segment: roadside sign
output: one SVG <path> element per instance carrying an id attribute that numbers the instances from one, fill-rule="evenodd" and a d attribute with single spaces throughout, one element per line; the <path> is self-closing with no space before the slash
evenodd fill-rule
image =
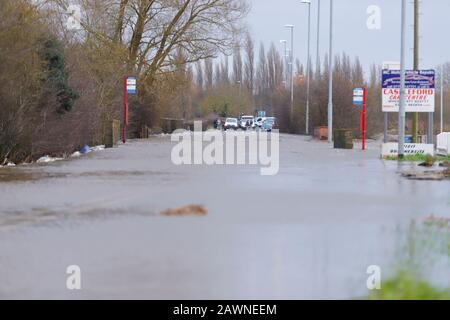
<path id="1" fill-rule="evenodd" d="M 128 77 L 126 82 L 127 94 L 136 94 L 137 92 L 137 79 L 134 77 Z"/>
<path id="2" fill-rule="evenodd" d="M 132 76 L 128 77 L 124 77 L 123 90 L 123 118 L 122 133 L 122 137 L 123 143 L 126 143 L 127 130 L 129 114 L 128 115 L 128 110 L 127 95 L 130 94 L 136 94 L 137 92 L 137 81 L 136 77 L 130 77 Z"/>
<path id="3" fill-rule="evenodd" d="M 353 104 L 357 106 L 362 106 L 364 102 L 364 89 L 362 88 L 355 88 L 353 91 Z"/>
<path id="4" fill-rule="evenodd" d="M 434 144 L 423 144 L 405 143 L 405 155 L 414 155 L 418 154 L 422 155 L 426 155 L 428 154 L 434 156 L 435 153 L 434 148 Z M 398 156 L 398 143 L 386 143 L 382 144 L 382 157 L 394 156 Z"/>
<path id="5" fill-rule="evenodd" d="M 382 64 L 382 69 L 385 70 L 400 70 L 401 68 L 401 66 L 400 61 L 384 61 Z"/>
<path id="6" fill-rule="evenodd" d="M 360 125 L 362 140 L 362 150 L 364 151 L 366 148 L 366 130 L 367 124 L 366 126 L 367 104 L 367 91 L 366 87 L 361 87 L 363 88 L 354 88 L 353 91 L 353 104 L 356 106 L 362 106 L 362 110 L 358 111 L 360 112 Z"/>
<path id="7" fill-rule="evenodd" d="M 266 111 L 262 111 L 261 110 L 257 111 L 257 117 L 260 118 L 265 118 L 266 116 Z"/>
<path id="8" fill-rule="evenodd" d="M 435 112 L 435 70 L 422 70 L 414 71 L 410 70 L 406 71 L 405 96 L 405 112 Z M 399 112 L 400 90 L 400 70 L 388 70 L 386 69 L 382 71 L 382 102 L 383 112 Z"/>

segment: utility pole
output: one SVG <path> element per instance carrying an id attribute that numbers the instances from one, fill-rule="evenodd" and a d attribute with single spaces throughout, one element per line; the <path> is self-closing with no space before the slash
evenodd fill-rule
<path id="1" fill-rule="evenodd" d="M 441 64 L 440 73 L 441 73 L 440 78 L 440 84 L 441 88 L 440 93 L 440 131 L 442 134 L 444 131 L 444 124 L 443 115 L 444 97 L 444 71 L 443 64 Z"/>
<path id="2" fill-rule="evenodd" d="M 405 75 L 405 61 L 406 51 L 405 53 L 406 37 L 405 33 L 406 25 L 406 0 L 402 0 L 401 19 L 401 54 L 400 80 L 400 96 L 399 119 L 398 159 L 404 159 L 405 130 Z"/>
<path id="3" fill-rule="evenodd" d="M 419 71 L 419 43 L 420 39 L 419 24 L 419 19 L 420 15 L 419 8 L 420 0 L 414 0 L 414 54 L 413 67 L 414 71 Z M 413 143 L 418 143 L 418 136 L 419 116 L 419 112 L 415 112 L 413 115 L 412 133 L 413 137 Z"/>
<path id="4" fill-rule="evenodd" d="M 290 70 L 291 74 L 290 75 L 291 79 L 290 80 L 291 100 L 290 117 L 291 125 L 291 129 L 292 129 L 294 110 L 294 25 L 286 25 L 285 27 L 289 29 L 290 29 L 291 35 L 291 41 L 290 62 Z"/>
<path id="5" fill-rule="evenodd" d="M 329 91 L 328 112 L 328 142 L 331 143 L 333 142 L 333 0 L 330 0 L 330 18 L 329 53 Z"/>
<path id="6" fill-rule="evenodd" d="M 287 90 L 289 82 L 289 80 L 288 82 L 289 74 L 288 56 L 287 53 L 287 40 L 280 40 L 280 43 L 284 45 L 284 56 L 285 74 L 285 87 Z"/>
<path id="7" fill-rule="evenodd" d="M 307 75 L 306 73 L 307 81 L 306 103 L 305 129 L 306 135 L 309 135 L 309 131 L 310 105 L 310 84 L 311 62 L 310 45 L 311 33 L 311 1 L 309 0 L 302 0 L 302 3 L 308 5 L 308 35 L 307 42 Z"/>

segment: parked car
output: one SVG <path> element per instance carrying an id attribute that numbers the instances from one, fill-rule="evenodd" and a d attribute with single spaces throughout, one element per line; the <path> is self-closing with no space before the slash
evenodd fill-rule
<path id="1" fill-rule="evenodd" d="M 238 119 L 236 118 L 227 118 L 223 126 L 224 130 L 232 129 L 233 130 L 237 130 L 239 127 Z"/>
<path id="2" fill-rule="evenodd" d="M 257 117 L 255 120 L 255 127 L 260 128 L 262 128 L 262 126 L 266 118 L 264 117 Z"/>
<path id="3" fill-rule="evenodd" d="M 239 124 L 240 128 L 241 128 L 244 130 L 255 128 L 255 118 L 252 116 L 242 116 L 240 119 Z"/>
<path id="4" fill-rule="evenodd" d="M 271 117 L 266 117 L 261 127 L 261 129 L 265 131 L 270 132 L 274 129 L 275 125 L 275 118 Z"/>

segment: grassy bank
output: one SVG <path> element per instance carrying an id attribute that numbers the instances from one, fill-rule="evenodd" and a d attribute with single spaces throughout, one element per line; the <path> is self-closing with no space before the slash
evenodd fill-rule
<path id="1" fill-rule="evenodd" d="M 397 262 L 394 270 L 398 270 L 385 280 L 382 280 L 381 289 L 372 291 L 366 298 L 372 300 L 450 300 L 450 289 L 445 279 L 438 283 L 432 283 L 430 275 L 435 270 L 433 266 L 438 265 L 444 268 L 450 263 L 450 218 L 444 217 L 436 217 L 432 215 L 419 223 L 413 220 L 405 239 L 406 243 L 399 253 Z"/>
<path id="2" fill-rule="evenodd" d="M 374 292 L 373 294 L 369 296 L 369 299 L 374 300 L 450 300 L 450 290 L 435 288 L 426 281 L 421 279 L 407 271 L 403 270 L 393 277 L 382 283 L 382 289 Z"/>
<path id="3" fill-rule="evenodd" d="M 384 157 L 384 160 L 396 161 L 411 162 L 439 162 L 450 161 L 450 156 L 435 156 L 420 154 L 415 154 L 413 155 L 406 155 L 401 159 L 400 159 L 396 156 L 390 156 Z"/>

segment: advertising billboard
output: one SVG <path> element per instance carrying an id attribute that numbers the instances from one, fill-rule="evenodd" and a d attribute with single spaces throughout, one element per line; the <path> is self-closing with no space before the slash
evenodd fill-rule
<path id="1" fill-rule="evenodd" d="M 410 70 L 406 71 L 405 94 L 405 108 L 406 112 L 435 112 L 435 70 L 426 70 L 414 71 Z M 382 70 L 382 104 L 383 112 L 399 112 L 400 90 L 400 70 Z"/>

